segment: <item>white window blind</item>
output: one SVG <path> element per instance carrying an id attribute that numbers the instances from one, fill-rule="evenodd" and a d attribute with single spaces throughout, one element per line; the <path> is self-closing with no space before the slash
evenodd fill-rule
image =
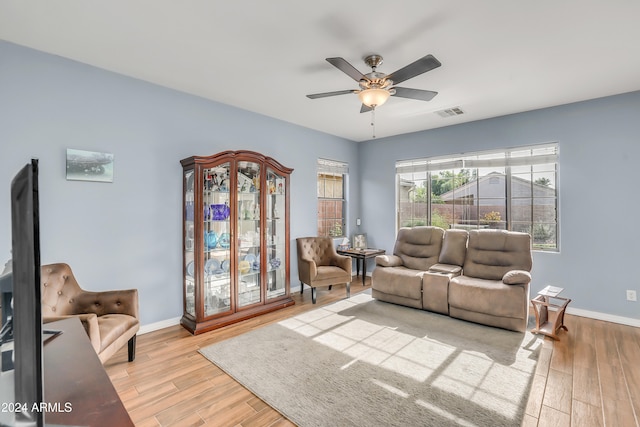
<path id="1" fill-rule="evenodd" d="M 318 158 L 317 169 L 318 173 L 322 174 L 326 174 L 341 175 L 348 174 L 348 163 L 332 160 Z"/>
<path id="2" fill-rule="evenodd" d="M 469 168 L 478 168 L 537 165 L 543 164 L 556 163 L 558 159 L 558 143 L 551 143 L 549 144 L 543 144 L 532 147 L 522 147 L 490 153 L 485 152 L 479 153 L 471 153 L 461 154 L 454 157 L 450 156 L 439 158 L 423 158 L 400 161 L 396 162 L 396 173 L 436 172 L 438 171 Z"/>

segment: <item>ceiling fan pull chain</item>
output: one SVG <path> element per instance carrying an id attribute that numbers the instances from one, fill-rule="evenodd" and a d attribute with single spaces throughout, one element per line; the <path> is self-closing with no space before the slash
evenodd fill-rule
<path id="1" fill-rule="evenodd" d="M 372 134 L 372 138 L 376 139 L 375 130 L 375 106 L 374 106 L 371 111 L 371 118 Z"/>

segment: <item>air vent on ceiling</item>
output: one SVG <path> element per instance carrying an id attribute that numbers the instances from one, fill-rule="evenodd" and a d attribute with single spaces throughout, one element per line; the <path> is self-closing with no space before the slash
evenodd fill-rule
<path id="1" fill-rule="evenodd" d="M 444 118 L 447 117 L 451 117 L 460 115 L 464 114 L 464 110 L 463 112 L 460 107 L 455 107 L 451 108 L 438 111 L 435 112 L 440 116 Z"/>

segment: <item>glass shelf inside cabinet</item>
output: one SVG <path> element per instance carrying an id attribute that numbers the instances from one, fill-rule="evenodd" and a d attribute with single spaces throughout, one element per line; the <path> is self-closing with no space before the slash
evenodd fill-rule
<path id="1" fill-rule="evenodd" d="M 247 161 L 239 161 L 237 171 L 237 195 L 238 243 L 237 247 L 238 271 L 238 306 L 242 307 L 262 302 L 260 287 L 261 282 L 260 251 L 261 238 L 260 229 L 261 212 L 260 201 L 260 191 L 261 165 L 255 162 Z"/>

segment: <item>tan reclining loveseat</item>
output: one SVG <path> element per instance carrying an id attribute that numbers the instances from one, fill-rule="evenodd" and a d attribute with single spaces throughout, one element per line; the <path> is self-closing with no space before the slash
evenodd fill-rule
<path id="1" fill-rule="evenodd" d="M 74 316 L 80 319 L 99 358 L 103 363 L 124 345 L 128 343 L 128 361 L 133 361 L 135 357 L 136 334 L 139 329 L 138 294 L 136 289 L 95 292 L 86 291 L 80 288 L 69 265 L 62 263 L 45 265 L 41 267 L 41 302 L 43 323 L 46 323 Z"/>
<path id="2" fill-rule="evenodd" d="M 445 314 L 461 319 L 517 331 L 526 331 L 528 319 L 530 272 L 532 267 L 531 240 L 530 234 L 491 229 L 466 231 L 453 229 L 446 231 L 437 227 L 416 227 L 399 229 L 393 255 L 381 255 L 376 258 L 376 266 L 372 275 L 372 296 L 380 300 Z"/>

